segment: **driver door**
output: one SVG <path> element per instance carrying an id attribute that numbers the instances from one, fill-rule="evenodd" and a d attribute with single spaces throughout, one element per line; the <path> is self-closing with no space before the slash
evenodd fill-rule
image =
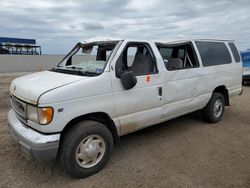
<path id="1" fill-rule="evenodd" d="M 121 135 L 123 135 L 159 122 L 161 120 L 162 112 L 162 91 L 161 78 L 157 68 L 157 62 L 150 44 L 146 43 L 138 42 L 128 42 L 122 45 L 119 51 L 117 52 L 118 54 L 114 60 L 111 65 L 111 72 L 113 92 L 113 97 L 114 97 L 116 113 L 121 126 Z M 124 88 L 119 77 L 122 72 L 132 70 L 137 79 L 137 84 L 132 89 L 126 90 Z"/>

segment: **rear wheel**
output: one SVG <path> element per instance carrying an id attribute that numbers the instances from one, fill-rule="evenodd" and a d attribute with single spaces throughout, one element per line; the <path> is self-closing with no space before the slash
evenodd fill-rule
<path id="1" fill-rule="evenodd" d="M 224 112 L 225 102 L 224 96 L 220 93 L 214 92 L 210 100 L 206 106 L 203 110 L 203 116 L 204 120 L 211 123 L 215 123 L 219 121 L 220 121 L 223 116 Z"/>
<path id="2" fill-rule="evenodd" d="M 64 139 L 61 146 L 59 155 L 60 161 L 62 165 L 73 177 L 80 178 L 86 177 L 96 173 L 100 171 L 106 164 L 110 158 L 113 148 L 113 138 L 111 133 L 108 128 L 104 125 L 98 122 L 92 121 L 84 121 L 78 123 L 74 126 L 65 134 Z"/>

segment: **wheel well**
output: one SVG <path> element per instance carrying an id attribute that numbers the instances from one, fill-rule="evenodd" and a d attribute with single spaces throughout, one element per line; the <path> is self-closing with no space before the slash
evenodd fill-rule
<path id="1" fill-rule="evenodd" d="M 73 126 L 78 122 L 81 121 L 87 120 L 91 120 L 99 122 L 105 125 L 110 131 L 113 137 L 115 143 L 119 142 L 119 138 L 116 127 L 113 121 L 106 113 L 100 112 L 95 112 L 97 113 L 92 113 L 83 115 L 75 118 L 70 121 L 65 127 L 62 132 L 61 136 L 61 140 L 63 140 L 63 138 L 66 132 Z"/>
<path id="2" fill-rule="evenodd" d="M 229 95 L 228 91 L 224 85 L 220 86 L 219 86 L 214 89 L 213 94 L 215 92 L 220 93 L 224 96 L 225 100 L 225 105 L 228 106 L 230 105 L 229 100 Z"/>

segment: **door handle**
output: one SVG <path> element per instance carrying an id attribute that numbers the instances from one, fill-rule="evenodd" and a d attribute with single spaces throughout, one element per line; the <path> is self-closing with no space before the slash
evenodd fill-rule
<path id="1" fill-rule="evenodd" d="M 158 94 L 161 98 L 162 94 L 162 87 L 158 87 Z"/>

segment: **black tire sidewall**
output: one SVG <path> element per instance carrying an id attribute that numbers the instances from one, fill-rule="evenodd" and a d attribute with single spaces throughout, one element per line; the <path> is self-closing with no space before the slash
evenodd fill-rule
<path id="1" fill-rule="evenodd" d="M 207 122 L 214 123 L 215 123 L 221 120 L 223 116 L 225 107 L 225 101 L 224 96 L 220 93 L 214 92 L 212 95 L 212 96 L 209 102 L 205 108 L 203 110 L 203 116 Z M 214 107 L 215 103 L 218 99 L 222 99 L 221 100 L 223 106 L 222 107 L 222 111 L 220 115 L 221 116 L 216 117 L 214 114 Z"/>
<path id="2" fill-rule="evenodd" d="M 68 133 L 66 133 L 63 144 L 62 142 L 61 162 L 66 170 L 74 177 L 79 178 L 86 177 L 96 173 L 102 169 L 106 164 L 110 158 L 113 148 L 113 140 L 112 135 L 106 126 L 98 122 L 92 121 L 83 121 L 85 122 L 80 122 L 75 125 L 72 129 L 70 129 Z M 78 146 L 81 141 L 89 135 L 97 135 L 103 138 L 104 142 L 105 142 L 106 148 L 104 155 L 98 164 L 90 168 L 84 168 L 78 165 L 78 164 L 76 160 L 76 151 Z"/>

